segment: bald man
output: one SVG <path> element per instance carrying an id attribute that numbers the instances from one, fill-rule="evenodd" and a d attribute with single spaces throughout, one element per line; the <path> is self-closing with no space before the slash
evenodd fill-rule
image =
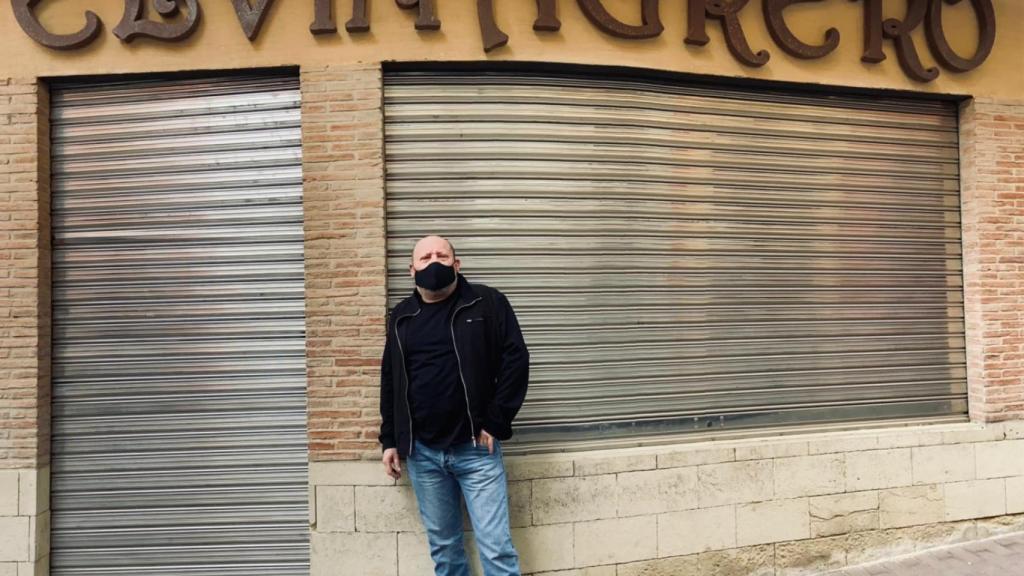
<path id="1" fill-rule="evenodd" d="M 460 498 L 466 503 L 485 576 L 519 575 L 518 556 L 511 541 L 506 477 L 501 454 L 501 441 L 512 437 L 512 422 L 524 400 L 528 384 L 529 356 L 515 315 L 506 297 L 494 288 L 469 282 L 460 274 L 461 264 L 450 241 L 438 236 L 428 236 L 415 243 L 409 270 L 417 288 L 391 311 L 381 370 L 381 441 L 385 473 L 395 479 L 401 478 L 403 458 L 415 491 L 437 576 L 470 576 L 463 543 Z"/>

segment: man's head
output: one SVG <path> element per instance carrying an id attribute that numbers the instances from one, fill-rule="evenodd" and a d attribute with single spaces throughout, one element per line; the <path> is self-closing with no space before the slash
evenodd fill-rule
<path id="1" fill-rule="evenodd" d="M 418 287 L 429 292 L 443 292 L 453 286 L 461 267 L 460 261 L 456 257 L 453 245 L 446 239 L 440 236 L 430 235 L 419 240 L 414 247 L 410 267 L 410 276 L 414 278 Z M 438 286 L 439 279 L 443 280 L 443 286 Z"/>
<path id="2" fill-rule="evenodd" d="M 455 255 L 455 250 L 451 243 L 445 238 L 435 235 L 430 235 L 421 239 L 415 244 L 412 255 L 411 270 L 413 274 L 417 271 L 425 268 L 434 261 L 438 261 L 445 265 L 459 267 L 459 262 Z"/>

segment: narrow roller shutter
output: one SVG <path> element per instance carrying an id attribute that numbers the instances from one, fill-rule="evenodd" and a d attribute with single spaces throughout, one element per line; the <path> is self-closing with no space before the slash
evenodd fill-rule
<path id="1" fill-rule="evenodd" d="M 531 388 L 517 423 L 520 446 L 572 438 L 577 446 L 634 442 L 659 434 L 866 421 L 962 419 L 967 413 L 955 104 L 948 102 L 741 90 L 655 81 L 544 74 L 396 72 L 385 75 L 387 206 L 390 303 L 409 294 L 408 257 L 415 238 L 434 231 L 452 238 L 468 278 L 500 288 L 515 306 L 532 353 Z"/>
<path id="2" fill-rule="evenodd" d="M 210 576 L 309 574 L 304 331 L 302 197 L 299 95 L 297 78 L 255 75 L 244 77 L 116 82 L 57 86 L 52 92 L 53 272 L 54 345 L 53 352 L 52 574 L 56 576 L 129 574 Z"/>

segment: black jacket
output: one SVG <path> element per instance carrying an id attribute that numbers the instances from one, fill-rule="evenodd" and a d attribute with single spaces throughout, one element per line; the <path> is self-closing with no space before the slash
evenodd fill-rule
<path id="1" fill-rule="evenodd" d="M 456 306 L 450 325 L 473 433 L 477 437 L 482 428 L 501 441 L 512 437 L 511 425 L 525 398 L 528 382 L 529 356 L 517 319 L 506 297 L 497 290 L 481 284 L 471 284 L 460 274 Z M 421 304 L 415 293 L 394 307 L 389 316 L 386 341 L 381 366 L 381 389 L 380 408 L 382 421 L 379 439 L 384 449 L 397 448 L 401 457 L 407 457 L 413 446 L 412 418 L 408 396 L 408 380 L 404 355 L 405 338 L 403 321 L 419 313 Z"/>

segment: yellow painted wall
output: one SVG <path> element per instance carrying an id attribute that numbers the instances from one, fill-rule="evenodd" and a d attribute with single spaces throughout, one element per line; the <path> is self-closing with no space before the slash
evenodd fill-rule
<path id="1" fill-rule="evenodd" d="M 142 38 L 125 45 L 110 32 L 121 19 L 123 0 L 42 0 L 36 10 L 45 26 L 53 32 L 68 33 L 81 28 L 87 8 L 97 13 L 105 25 L 100 37 L 86 48 L 65 52 L 50 50 L 34 42 L 18 26 L 8 1 L 0 2 L 0 76 L 26 77 L 206 69 L 226 69 L 287 65 L 318 65 L 343 62 L 506 60 L 556 62 L 628 66 L 706 74 L 813 83 L 994 97 L 1004 99 L 1024 99 L 1024 0 L 996 0 L 997 36 L 994 52 L 979 69 L 961 74 L 943 70 L 937 80 L 925 84 L 909 79 L 898 66 L 893 41 L 883 41 L 888 60 L 878 64 L 863 63 L 862 3 L 848 0 L 832 0 L 796 5 L 786 10 L 788 22 L 802 41 L 819 44 L 825 29 L 833 25 L 842 33 L 839 48 L 823 59 L 803 62 L 786 54 L 772 42 L 763 20 L 760 0 L 752 0 L 740 18 L 753 50 L 768 49 L 773 57 L 762 69 L 743 66 L 728 53 L 718 21 L 707 22 L 711 43 L 704 47 L 686 46 L 686 0 L 661 0 L 661 15 L 666 31 L 656 39 L 633 41 L 614 38 L 597 30 L 583 15 L 575 0 L 557 0 L 563 30 L 553 33 L 533 32 L 534 0 L 495 0 L 498 23 L 511 38 L 508 46 L 487 54 L 483 52 L 474 0 L 438 0 L 442 29 L 438 32 L 419 32 L 412 28 L 416 10 L 400 10 L 393 0 L 370 0 L 372 32 L 353 36 L 344 31 L 353 0 L 334 0 L 339 34 L 319 38 L 309 33 L 313 0 L 277 0 L 257 41 L 250 43 L 242 32 L 229 0 L 200 0 L 203 13 L 198 31 L 183 43 L 166 43 Z M 950 41 L 963 57 L 973 53 L 978 28 L 968 0 L 953 6 L 945 5 L 945 21 Z M 624 21 L 639 23 L 639 0 L 603 0 L 607 9 Z M 926 66 L 934 65 L 922 26 L 916 31 L 917 45 Z M 886 0 L 886 17 L 902 17 L 905 0 Z"/>

